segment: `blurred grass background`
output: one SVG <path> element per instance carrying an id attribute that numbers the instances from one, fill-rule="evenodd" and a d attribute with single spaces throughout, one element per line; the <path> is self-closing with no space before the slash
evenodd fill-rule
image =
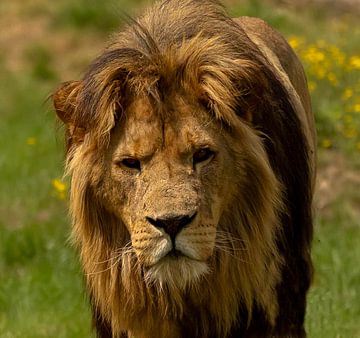
<path id="1" fill-rule="evenodd" d="M 46 99 L 60 81 L 79 78 L 88 64 L 105 46 L 109 34 L 120 28 L 122 11 L 133 14 L 152 1 L 108 0 L 64 0 L 53 2 L 46 0 L 20 1 L 0 1 L 0 338 L 75 337 L 90 337 L 90 315 L 83 289 L 81 273 L 76 254 L 67 241 L 70 227 L 67 212 L 68 183 L 62 180 L 63 164 L 63 150 L 61 132 L 57 132 L 54 115 Z M 310 337 L 360 337 L 360 85 L 360 2 L 356 0 L 298 0 L 294 1 L 266 0 L 225 0 L 230 13 L 234 16 L 245 15 L 258 16 L 266 20 L 285 35 L 302 60 L 308 76 L 318 130 L 319 166 L 316 199 L 316 223 L 313 252 L 316 271 L 314 283 L 309 295 L 306 325 Z"/>

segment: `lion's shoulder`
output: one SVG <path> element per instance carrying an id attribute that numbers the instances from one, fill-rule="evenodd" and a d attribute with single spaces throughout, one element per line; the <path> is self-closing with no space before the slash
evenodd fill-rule
<path id="1" fill-rule="evenodd" d="M 258 45 L 259 48 L 262 49 L 262 44 L 268 48 L 276 55 L 285 71 L 291 76 L 294 68 L 298 68 L 300 64 L 298 59 L 295 54 L 292 50 L 283 36 L 263 20 L 259 18 L 249 17 L 244 16 L 244 17 L 235 18 L 234 21 L 239 24 L 253 42 Z"/>
<path id="2" fill-rule="evenodd" d="M 272 62 L 278 62 L 288 77 L 293 86 L 301 98 L 305 110 L 310 112 L 311 108 L 310 98 L 309 98 L 308 93 L 306 79 L 302 64 L 299 59 L 286 40 L 282 35 L 263 20 L 259 18 L 249 17 L 244 16 L 244 17 L 235 18 L 234 20 L 245 32 L 253 43 L 257 45 L 260 50 L 263 54 L 265 49 L 269 51 L 266 56 Z"/>
<path id="3" fill-rule="evenodd" d="M 274 72 L 286 89 L 300 121 L 304 132 L 311 150 L 310 163 L 314 168 L 316 140 L 316 135 L 314 125 L 314 119 L 311 106 L 311 101 L 308 89 L 305 73 L 302 65 L 299 59 L 284 37 L 263 20 L 259 18 L 249 17 L 246 16 L 233 19 L 245 32 L 249 39 L 256 45 L 259 50 L 267 60 L 267 63 L 271 65 Z M 316 170 L 312 169 L 313 173 Z"/>

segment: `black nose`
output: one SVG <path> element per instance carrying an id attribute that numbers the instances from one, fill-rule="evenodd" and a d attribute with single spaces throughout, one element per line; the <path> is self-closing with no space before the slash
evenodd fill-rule
<path id="1" fill-rule="evenodd" d="M 176 236 L 180 231 L 182 229 L 193 221 L 196 216 L 196 212 L 191 216 L 187 215 L 171 216 L 153 219 L 154 218 L 146 217 L 146 218 L 149 223 L 158 228 L 162 228 L 171 238 L 174 242 L 174 240 Z"/>

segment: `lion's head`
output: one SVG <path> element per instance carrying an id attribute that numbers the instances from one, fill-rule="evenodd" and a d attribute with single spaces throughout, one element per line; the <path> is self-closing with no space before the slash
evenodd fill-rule
<path id="1" fill-rule="evenodd" d="M 155 17 L 152 12 L 120 34 L 115 41 L 91 66 L 82 81 L 64 83 L 53 96 L 57 113 L 67 126 L 68 142 L 68 170 L 72 176 L 71 205 L 74 227 L 74 238 L 81 251 L 83 265 L 93 302 L 102 319 L 110 324 L 114 335 L 130 331 L 141 337 L 150 337 L 154 329 L 163 337 L 180 337 L 184 331 L 180 322 L 189 315 L 187 309 L 207 308 L 194 315 L 199 321 L 194 336 L 205 337 L 210 331 L 225 337 L 243 307 L 249 310 L 255 305 L 263 309 L 266 318 L 273 324 L 278 310 L 275 289 L 279 281 L 282 256 L 277 246 L 280 231 L 279 216 L 283 210 L 282 185 L 269 160 L 263 130 L 253 127 L 269 110 L 280 109 L 281 101 L 273 100 L 272 91 L 283 90 L 248 37 L 211 2 L 207 9 L 214 16 L 199 18 L 193 13 L 200 10 L 200 3 L 187 1 L 177 11 L 163 5 L 154 9 L 162 14 Z M 181 16 L 185 28 L 178 30 L 159 21 L 175 22 Z M 158 31 L 156 27 L 166 27 L 165 31 Z"/>
<path id="2" fill-rule="evenodd" d="M 190 93 L 180 95 L 172 94 L 166 103 L 159 107 L 147 95 L 135 95 L 110 133 L 109 143 L 100 151 L 89 151 L 84 144 L 74 151 L 74 158 L 70 161 L 73 168 L 73 182 L 82 186 L 73 188 L 73 196 L 82 203 L 84 196 L 77 196 L 86 185 L 95 197 L 98 204 L 117 219 L 111 231 L 117 232 L 116 228 L 124 227 L 130 237 L 127 249 L 134 252 L 149 281 L 165 283 L 184 289 L 189 282 L 195 282 L 202 275 L 214 270 L 209 262 L 215 251 L 245 250 L 255 229 L 272 242 L 274 217 L 270 207 L 278 202 L 278 183 L 271 170 L 264 151 L 259 145 L 259 138 L 244 122 L 230 128 L 217 119 Z M 115 236 L 108 239 L 115 252 L 124 246 L 123 238 Z M 244 223 L 242 227 L 232 225 L 235 214 Z M 262 225 L 265 216 L 267 227 L 256 229 Z M 244 228 L 251 228 L 251 234 L 244 233 Z M 244 260 L 249 260 L 248 253 L 244 253 Z M 79 210 L 73 209 L 75 218 Z M 258 205 L 252 205 L 254 199 Z"/>

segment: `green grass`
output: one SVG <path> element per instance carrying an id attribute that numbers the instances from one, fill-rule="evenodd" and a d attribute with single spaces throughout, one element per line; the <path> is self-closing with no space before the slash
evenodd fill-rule
<path id="1" fill-rule="evenodd" d="M 65 337 L 90 337 L 90 313 L 84 292 L 81 272 L 76 254 L 68 241 L 70 227 L 67 215 L 67 203 L 54 189 L 52 180 L 62 178 L 63 166 L 63 153 L 61 132 L 57 132 L 54 114 L 45 101 L 63 74 L 58 74 L 55 65 L 62 59 L 43 43 L 37 42 L 25 51 L 26 64 L 14 73 L 4 68 L 6 53 L 1 52 L 0 65 L 1 80 L 0 87 L 0 269 L 0 338 Z M 359 70 L 346 71 L 331 53 L 329 47 L 336 46 L 345 54 L 347 65 L 352 57 L 360 55 L 360 35 L 353 34 L 358 28 L 350 21 L 344 21 L 340 18 L 330 20 L 314 11 L 309 10 L 303 11 L 301 16 L 282 7 L 276 8 L 269 3 L 249 0 L 241 7 L 231 7 L 232 15 L 248 14 L 263 17 L 288 36 L 305 40 L 295 49 L 303 59 L 311 83 L 317 84 L 312 92 L 319 136 L 320 175 L 330 164 L 335 166 L 339 154 L 345 157 L 348 165 L 345 169 L 355 175 L 360 167 L 358 144 L 360 135 L 351 133 L 352 129 L 360 130 L 360 115 L 354 108 L 360 98 Z M 360 337 L 360 235 L 359 216 L 360 194 L 351 180 L 339 190 L 333 191 L 334 200 L 317 214 L 313 250 L 315 269 L 315 280 L 309 296 L 306 326 L 311 338 Z M 106 34 L 117 25 L 118 12 L 111 10 L 114 2 L 105 0 L 103 8 L 100 3 L 80 1 L 76 3 L 66 0 L 53 7 L 42 6 L 40 12 L 34 7 L 22 7 L 21 16 L 45 15 L 50 17 L 50 29 L 58 35 L 64 33 L 65 40 L 69 31 L 81 41 L 81 36 L 91 34 Z M 329 62 L 328 69 L 336 75 L 339 84 L 333 85 L 328 78 L 320 78 L 314 62 L 307 54 L 311 46 L 315 46 L 315 50 L 322 53 Z M 345 99 L 343 95 L 346 88 L 352 88 L 352 95 Z M 130 1 L 122 1 L 120 10 L 129 8 Z M 77 69 L 73 68 L 74 78 L 78 76 Z M 99 51 L 94 45 L 94 58 Z"/>
<path id="2" fill-rule="evenodd" d="M 118 28 L 125 14 L 129 15 L 133 13 L 135 8 L 140 6 L 145 0 L 138 0 L 135 5 L 134 2 L 130 0 L 109 0 L 100 2 L 95 0 L 87 0 L 69 1 L 67 0 L 62 2 L 59 10 L 54 17 L 54 25 L 66 26 L 81 30 L 87 29 L 108 33 L 113 31 Z"/>
<path id="3" fill-rule="evenodd" d="M 0 183 L 1 187 L 0 202 L 0 337 L 89 337 L 89 315 L 87 309 L 87 302 L 83 294 L 82 279 L 76 256 L 67 241 L 69 226 L 65 202 L 56 198 L 51 182 L 53 178 L 61 177 L 63 150 L 55 136 L 54 115 L 46 110 L 44 101 L 49 92 L 50 86 L 34 77 L 14 77 L 9 74 L 5 75 L 6 84 L 0 92 L 2 122 L 0 129 L 0 166 L 1 170 Z"/>
<path id="4" fill-rule="evenodd" d="M 360 337 L 360 325 L 358 320 L 360 317 L 360 273 L 359 269 L 360 255 L 360 232 L 358 220 L 350 220 L 348 215 L 343 211 L 344 207 L 344 202 L 337 202 L 335 206 L 335 215 L 330 219 L 326 219 L 319 217 L 316 227 L 313 248 L 313 257 L 316 271 L 314 283 L 309 295 L 308 301 L 307 326 L 309 337 Z"/>
<path id="5" fill-rule="evenodd" d="M 47 222 L 34 222 L 21 229 L 15 229 L 11 230 L 1 227 L 2 238 L 1 243 L 1 270 L 3 274 L 0 280 L 2 286 L 0 294 L 0 327 L 1 337 L 89 337 L 89 318 L 86 308 L 86 303 L 82 289 L 82 285 L 76 258 L 72 251 L 66 247 L 65 233 L 64 229 L 52 219 Z M 62 213 L 53 214 L 60 219 L 66 219 Z"/>

